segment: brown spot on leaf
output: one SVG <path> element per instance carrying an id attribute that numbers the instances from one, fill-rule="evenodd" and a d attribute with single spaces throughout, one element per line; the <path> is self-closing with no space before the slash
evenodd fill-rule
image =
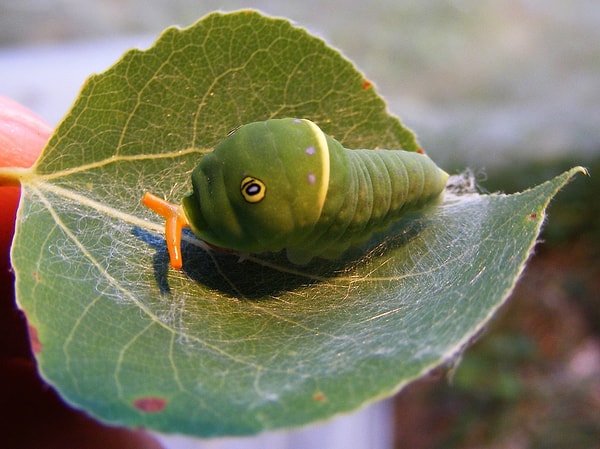
<path id="1" fill-rule="evenodd" d="M 30 324 L 28 326 L 28 331 L 31 348 L 34 354 L 38 354 L 41 353 L 42 347 L 41 343 L 38 338 L 38 334 L 36 328 Z"/>
<path id="2" fill-rule="evenodd" d="M 163 398 L 153 397 L 150 396 L 137 399 L 134 401 L 133 406 L 137 409 L 143 412 L 148 413 L 154 413 L 162 411 L 167 405 L 167 400 Z"/>
<path id="3" fill-rule="evenodd" d="M 313 397 L 314 400 L 317 401 L 321 402 L 326 400 L 326 396 L 321 392 L 318 392 L 314 394 Z"/>
<path id="4" fill-rule="evenodd" d="M 528 217 L 531 221 L 535 221 L 537 218 L 537 213 L 531 213 Z"/>
<path id="5" fill-rule="evenodd" d="M 362 89 L 365 90 L 371 87 L 372 87 L 373 83 L 368 80 L 364 80 L 362 85 Z"/>

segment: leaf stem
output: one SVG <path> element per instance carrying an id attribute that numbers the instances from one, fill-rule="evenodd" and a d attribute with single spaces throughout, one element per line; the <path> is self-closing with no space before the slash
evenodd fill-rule
<path id="1" fill-rule="evenodd" d="M 35 173 L 32 168 L 12 167 L 0 167 L 0 186 L 18 186 L 23 183 L 31 179 Z"/>

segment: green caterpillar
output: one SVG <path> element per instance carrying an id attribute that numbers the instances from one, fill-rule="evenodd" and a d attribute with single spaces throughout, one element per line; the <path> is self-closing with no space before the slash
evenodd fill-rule
<path id="1" fill-rule="evenodd" d="M 315 257 L 336 258 L 350 247 L 361 244 L 376 232 L 385 230 L 407 212 L 416 210 L 434 202 L 443 192 L 448 175 L 423 153 L 398 150 L 348 150 L 309 120 L 289 118 L 250 123 L 235 130 L 202 159 L 191 175 L 193 192 L 184 198 L 181 206 L 171 204 L 149 193 L 144 194 L 143 203 L 166 218 L 166 237 L 172 266 L 180 269 L 182 265 L 180 243 L 182 227 L 189 226 L 198 237 L 211 245 L 244 253 L 276 252 L 286 249 L 289 261 L 303 265 Z"/>

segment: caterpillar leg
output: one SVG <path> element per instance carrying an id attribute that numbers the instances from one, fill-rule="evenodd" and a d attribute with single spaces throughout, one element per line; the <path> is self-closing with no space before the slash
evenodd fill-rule
<path id="1" fill-rule="evenodd" d="M 182 265 L 181 244 L 181 235 L 183 227 L 189 226 L 189 224 L 182 207 L 168 202 L 148 192 L 146 192 L 142 200 L 142 204 L 151 209 L 166 219 L 165 226 L 165 236 L 171 264 L 174 269 L 181 269 Z"/>

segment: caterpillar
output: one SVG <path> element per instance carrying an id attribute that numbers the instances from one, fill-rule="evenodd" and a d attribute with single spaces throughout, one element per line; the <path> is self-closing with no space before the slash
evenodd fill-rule
<path id="1" fill-rule="evenodd" d="M 399 150 L 348 150 L 335 139 L 327 135 L 313 122 L 305 119 L 286 118 L 269 120 L 243 125 L 231 133 L 208 154 L 203 157 L 191 174 L 192 192 L 183 198 L 181 205 L 172 204 L 148 192 L 143 196 L 142 203 L 166 219 L 165 232 L 171 265 L 178 270 L 183 266 L 180 247 L 182 227 L 189 227 L 197 237 L 213 246 L 244 253 L 278 252 L 285 249 L 289 260 L 296 264 L 306 264 L 315 256 L 334 260 L 350 247 L 363 243 L 376 232 L 383 231 L 409 211 L 414 211 L 433 203 L 442 195 L 448 176 L 425 153 Z"/>

